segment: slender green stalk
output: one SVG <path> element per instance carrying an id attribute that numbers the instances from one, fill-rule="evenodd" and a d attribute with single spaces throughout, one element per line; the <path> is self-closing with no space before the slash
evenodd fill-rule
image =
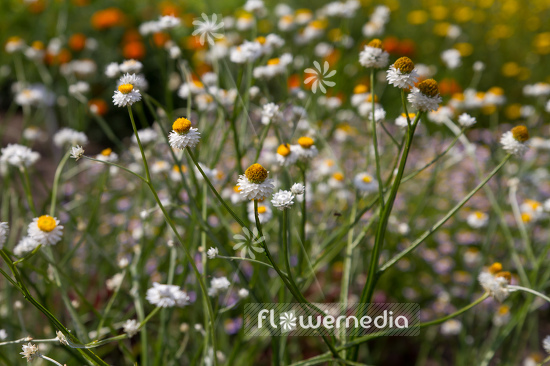
<path id="1" fill-rule="evenodd" d="M 508 290 L 509 288 L 510 292 L 518 291 L 522 291 L 527 292 L 531 294 L 535 295 L 541 298 L 550 303 L 550 298 L 547 296 L 539 292 L 529 288 L 521 286 L 515 285 L 508 285 Z"/>
<path id="2" fill-rule="evenodd" d="M 55 173 L 52 191 L 51 197 L 50 214 L 53 217 L 55 214 L 56 205 L 57 199 L 57 195 L 61 174 L 63 169 L 70 155 L 70 150 L 68 150 L 64 155 L 59 164 L 57 168 Z"/>
<path id="3" fill-rule="evenodd" d="M 375 156 L 376 174 L 378 184 L 379 198 L 380 206 L 381 213 L 385 206 L 384 199 L 383 188 L 384 190 L 381 174 L 380 160 L 378 148 L 377 135 L 377 130 L 375 115 L 375 105 L 374 82 L 374 68 L 371 68 L 370 80 L 371 86 L 370 85 L 371 90 L 372 110 L 372 119 L 371 124 L 373 132 L 373 144 Z"/>

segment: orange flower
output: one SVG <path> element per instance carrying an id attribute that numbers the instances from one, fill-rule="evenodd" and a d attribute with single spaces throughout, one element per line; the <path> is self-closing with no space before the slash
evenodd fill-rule
<path id="1" fill-rule="evenodd" d="M 141 41 L 142 40 L 142 36 L 141 35 L 137 29 L 128 29 L 124 34 L 122 40 L 123 43 L 128 43 Z"/>
<path id="2" fill-rule="evenodd" d="M 391 36 L 390 37 L 386 37 L 383 41 L 383 47 L 388 53 L 392 54 L 396 54 L 400 52 L 399 48 L 400 44 L 399 40 L 395 37 Z"/>
<path id="3" fill-rule="evenodd" d="M 203 48 L 206 48 L 206 44 L 202 45 L 200 41 L 200 36 L 190 36 L 186 38 L 185 45 L 187 49 L 196 50 Z"/>
<path id="4" fill-rule="evenodd" d="M 30 4 L 29 5 L 29 11 L 36 14 L 44 11 L 46 6 L 44 0 L 38 0 Z"/>
<path id="5" fill-rule="evenodd" d="M 181 7 L 174 3 L 169 1 L 164 1 L 159 4 L 160 13 L 164 16 L 168 15 L 172 15 L 176 17 L 178 17 L 182 10 Z"/>
<path id="6" fill-rule="evenodd" d="M 160 32 L 158 32 L 153 34 L 153 41 L 156 46 L 160 48 L 164 46 L 167 41 L 170 40 L 170 35 L 166 33 Z"/>
<path id="7" fill-rule="evenodd" d="M 451 95 L 462 92 L 462 89 L 458 83 L 455 79 L 451 79 L 447 78 L 442 80 L 439 83 L 439 91 L 441 95 Z"/>
<path id="8" fill-rule="evenodd" d="M 409 39 L 405 39 L 398 43 L 400 44 L 399 45 L 398 50 L 399 50 L 399 54 L 405 56 L 413 57 L 416 51 L 416 45 L 414 41 Z"/>
<path id="9" fill-rule="evenodd" d="M 90 109 L 92 112 L 102 116 L 106 114 L 108 109 L 108 105 L 107 104 L 104 100 L 100 99 L 93 99 L 89 100 L 88 105 Z"/>
<path id="10" fill-rule="evenodd" d="M 106 29 L 121 25 L 124 21 L 125 17 L 123 12 L 117 8 L 112 7 L 101 10 L 94 13 L 91 18 L 91 23 L 94 28 L 98 30 Z"/>
<path id="11" fill-rule="evenodd" d="M 127 59 L 142 59 L 145 55 L 146 51 L 145 46 L 142 42 L 138 41 L 134 42 L 132 42 L 126 43 L 123 47 L 123 56 Z"/>
<path id="12" fill-rule="evenodd" d="M 290 75 L 288 79 L 288 88 L 290 89 L 299 88 L 301 85 L 301 79 L 299 75 L 295 74 L 291 75 Z"/>
<path id="13" fill-rule="evenodd" d="M 68 44 L 71 49 L 78 52 L 79 51 L 83 50 L 86 44 L 86 37 L 84 34 L 80 33 L 74 33 L 69 39 Z"/>

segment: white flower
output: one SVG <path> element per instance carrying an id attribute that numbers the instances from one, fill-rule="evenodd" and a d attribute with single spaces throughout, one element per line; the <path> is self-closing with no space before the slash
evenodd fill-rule
<path id="1" fill-rule="evenodd" d="M 294 183 L 292 187 L 291 188 L 291 192 L 295 195 L 301 195 L 305 192 L 305 188 L 303 184 L 301 183 Z"/>
<path id="2" fill-rule="evenodd" d="M 323 84 L 324 84 L 330 87 L 334 86 L 335 82 L 327 80 L 336 74 L 336 70 L 329 71 L 329 65 L 328 61 L 325 61 L 323 70 L 318 62 L 314 60 L 315 69 L 311 68 L 305 68 L 304 73 L 313 75 L 308 77 L 304 80 L 304 84 L 312 83 L 311 89 L 313 93 L 316 93 L 318 86 L 322 93 L 326 93 L 326 89 Z"/>
<path id="3" fill-rule="evenodd" d="M 353 180 L 355 187 L 359 190 L 363 192 L 374 192 L 378 190 L 378 183 L 376 179 L 375 179 L 369 174 L 365 172 L 363 172 L 356 175 Z"/>
<path id="4" fill-rule="evenodd" d="M 42 245 L 54 245 L 58 243 L 61 239 L 63 234 L 63 226 L 58 224 L 60 223 L 58 219 L 54 217 L 48 215 L 44 215 L 37 218 L 34 218 L 32 223 L 28 224 L 28 236 L 37 242 Z"/>
<path id="5" fill-rule="evenodd" d="M 277 149 L 276 159 L 278 163 L 282 166 L 288 166 L 293 164 L 298 160 L 297 148 L 293 145 L 285 144 L 281 144 Z"/>
<path id="6" fill-rule="evenodd" d="M 503 276 L 500 276 L 499 273 L 494 274 L 487 271 L 482 271 L 478 277 L 480 284 L 489 294 L 501 302 L 509 296 L 509 291 L 507 287 L 509 283 L 509 280 Z"/>
<path id="7" fill-rule="evenodd" d="M 486 213 L 479 211 L 478 211 L 471 213 L 467 218 L 467 222 L 469 226 L 475 229 L 478 229 L 486 226 L 488 222 L 489 218 L 489 217 Z"/>
<path id="8" fill-rule="evenodd" d="M 245 174 L 239 176 L 237 185 L 240 189 L 239 193 L 247 199 L 250 200 L 260 200 L 269 197 L 272 193 L 274 187 L 273 180 L 267 178 L 269 172 L 259 164 L 253 164 L 246 170 Z"/>
<path id="9" fill-rule="evenodd" d="M 403 128 L 407 128 L 408 126 L 408 120 L 406 114 L 402 113 L 400 116 L 395 119 L 395 124 L 399 127 Z M 413 113 L 409 113 L 409 118 L 411 122 L 415 119 L 415 114 Z"/>
<path id="10" fill-rule="evenodd" d="M 239 46 L 232 48 L 230 52 L 230 59 L 232 62 L 240 64 L 254 61 L 262 55 L 262 47 L 260 43 L 254 42 L 244 41 L 244 43 Z"/>
<path id="11" fill-rule="evenodd" d="M 543 340 L 543 347 L 545 351 L 549 354 L 550 354 L 550 336 L 546 336 Z"/>
<path id="12" fill-rule="evenodd" d="M 215 39 L 220 39 L 224 37 L 222 33 L 218 33 L 224 26 L 223 20 L 219 23 L 217 23 L 217 16 L 214 12 L 211 21 L 205 13 L 201 14 L 203 21 L 199 18 L 195 18 L 192 24 L 196 27 L 192 34 L 193 36 L 200 35 L 199 41 L 201 45 L 204 45 L 206 39 L 210 45 L 214 46 L 215 42 Z"/>
<path id="13" fill-rule="evenodd" d="M 259 221 L 263 224 L 269 221 L 273 216 L 273 212 L 270 206 L 266 204 L 262 203 L 258 203 L 258 217 Z M 248 212 L 248 218 L 250 222 L 255 223 L 255 219 L 254 202 L 252 201 L 248 204 L 247 208 Z"/>
<path id="14" fill-rule="evenodd" d="M 0 222 L 0 249 L 2 249 L 7 240 L 7 239 L 9 232 L 9 227 L 7 222 Z"/>
<path id="15" fill-rule="evenodd" d="M 502 145 L 504 150 L 509 153 L 514 155 L 521 156 L 528 150 L 528 143 L 529 135 L 526 127 L 522 126 L 516 126 L 510 131 L 505 132 L 502 136 L 500 142 Z"/>
<path id="16" fill-rule="evenodd" d="M 21 350 L 24 351 L 20 353 L 23 357 L 27 359 L 27 362 L 32 362 L 35 358 L 40 357 L 40 353 L 37 346 L 32 344 L 33 343 L 29 343 L 27 345 L 23 345 Z"/>
<path id="17" fill-rule="evenodd" d="M 211 281 L 210 287 L 208 290 L 208 295 L 211 296 L 215 296 L 221 292 L 227 290 L 231 284 L 228 280 L 227 278 L 222 276 L 222 277 L 213 278 Z"/>
<path id="18" fill-rule="evenodd" d="M 40 154 L 31 150 L 31 149 L 25 146 L 17 144 L 8 144 L 8 146 L 1 149 L 1 153 L 0 160 L 10 165 L 20 168 L 25 167 L 29 167 L 35 164 L 38 159 L 40 158 Z"/>
<path id="19" fill-rule="evenodd" d="M 128 336 L 130 338 L 132 337 L 140 331 L 140 323 L 135 319 L 128 319 L 123 325 L 123 330 Z"/>
<path id="20" fill-rule="evenodd" d="M 259 237 L 258 231 L 255 226 L 252 231 L 245 227 L 242 228 L 244 235 L 238 234 L 234 234 L 233 238 L 237 243 L 233 246 L 233 250 L 240 250 L 243 258 L 248 254 L 252 260 L 256 258 L 255 252 L 259 253 L 263 253 L 265 250 L 261 246 L 262 241 L 265 241 L 265 236 Z"/>
<path id="21" fill-rule="evenodd" d="M 441 96 L 439 94 L 437 84 L 433 79 L 427 79 L 418 84 L 418 87 L 414 87 L 412 91 L 408 96 L 408 100 L 412 105 L 415 108 L 420 111 L 428 111 L 437 110 L 442 100 Z"/>
<path id="22" fill-rule="evenodd" d="M 190 298 L 189 297 L 186 292 L 182 291 L 179 286 L 174 285 L 160 284 L 154 281 L 153 287 L 148 289 L 146 295 L 146 300 L 152 304 L 159 307 L 173 307 L 175 306 L 182 307 L 188 304 Z"/>
<path id="23" fill-rule="evenodd" d="M 389 61 L 389 54 L 383 49 L 379 40 L 374 40 L 369 43 L 369 45 L 365 46 L 364 50 L 360 52 L 359 57 L 359 61 L 362 66 L 369 68 L 382 68 L 386 67 Z"/>
<path id="24" fill-rule="evenodd" d="M 109 291 L 113 291 L 121 286 L 124 278 L 124 274 L 122 273 L 117 273 L 112 277 L 106 280 L 106 286 Z"/>
<path id="25" fill-rule="evenodd" d="M 380 122 L 384 120 L 386 115 L 386 111 L 382 108 L 375 108 L 374 113 L 375 122 Z M 369 113 L 366 114 L 366 117 L 368 117 L 369 121 L 372 121 L 373 114 L 370 110 Z"/>
<path id="26" fill-rule="evenodd" d="M 461 56 L 459 51 L 455 49 L 448 49 L 450 50 L 446 50 L 441 53 L 441 57 L 443 61 L 449 69 L 454 69 L 460 66 L 461 64 Z"/>
<path id="27" fill-rule="evenodd" d="M 0 329 L 0 340 L 3 340 L 7 338 L 8 336 L 8 335 L 5 329 Z"/>
<path id="28" fill-rule="evenodd" d="M 281 116 L 279 109 L 280 107 L 274 103 L 269 103 L 264 105 L 261 114 L 262 116 L 261 120 L 262 124 L 266 125 L 270 123 L 271 122 L 276 122 Z"/>
<path id="29" fill-rule="evenodd" d="M 109 78 L 113 78 L 117 77 L 120 73 L 121 72 L 120 69 L 119 64 L 115 62 L 112 62 L 108 64 L 105 69 L 105 75 Z"/>
<path id="30" fill-rule="evenodd" d="M 184 118 L 178 118 L 173 124 L 172 128 L 173 128 L 169 135 L 169 143 L 172 148 L 182 150 L 188 147 L 193 148 L 197 145 L 200 140 L 200 134 L 197 128 L 191 127 L 191 123 L 188 119 Z"/>
<path id="31" fill-rule="evenodd" d="M 81 158 L 83 157 L 85 151 L 84 150 L 82 147 L 77 145 L 78 146 L 74 146 L 71 148 L 71 152 L 70 157 L 75 159 L 77 161 Z"/>
<path id="32" fill-rule="evenodd" d="M 75 96 L 83 95 L 84 94 L 90 91 L 90 85 L 86 82 L 82 81 L 79 81 L 74 84 L 69 85 L 68 91 L 70 95 Z"/>
<path id="33" fill-rule="evenodd" d="M 53 140 L 55 145 L 59 147 L 63 147 L 67 145 L 84 145 L 88 143 L 88 139 L 85 133 L 74 130 L 70 128 L 63 128 L 54 135 Z"/>
<path id="34" fill-rule="evenodd" d="M 264 4 L 262 0 L 247 0 L 246 4 L 244 6 L 244 10 L 246 10 L 248 12 L 259 12 L 265 9 L 265 8 Z"/>
<path id="35" fill-rule="evenodd" d="M 459 116 L 458 121 L 459 124 L 464 127 L 469 127 L 473 125 L 477 122 L 475 117 L 473 117 L 466 113 L 464 113 Z"/>
<path id="36" fill-rule="evenodd" d="M 273 199 L 271 201 L 274 207 L 275 207 L 282 211 L 282 210 L 286 209 L 291 208 L 294 203 L 293 201 L 294 197 L 294 196 L 291 191 L 281 190 L 280 191 L 276 193 L 273 195 Z"/>
<path id="37" fill-rule="evenodd" d="M 135 74 L 139 73 L 142 69 L 143 68 L 143 64 L 139 61 L 132 59 L 128 60 L 126 60 L 122 63 L 119 66 L 119 68 L 120 72 L 125 73 Z"/>
<path id="38" fill-rule="evenodd" d="M 172 29 L 178 27 L 181 23 L 181 19 L 177 18 L 172 15 L 168 15 L 164 16 L 161 16 L 158 21 L 158 26 L 161 30 L 165 30 Z"/>
<path id="39" fill-rule="evenodd" d="M 212 247 L 208 249 L 207 254 L 207 255 L 209 259 L 213 259 L 219 254 L 219 250 L 216 248 Z"/>
<path id="40" fill-rule="evenodd" d="M 34 250 L 39 244 L 37 241 L 27 236 L 28 237 L 23 237 L 19 242 L 14 248 L 13 251 L 16 256 L 20 257 Z"/>
<path id="41" fill-rule="evenodd" d="M 240 298 L 244 298 L 248 297 L 249 293 L 248 289 L 242 288 L 238 291 L 238 294 Z"/>
<path id="42" fill-rule="evenodd" d="M 441 327 L 441 333 L 444 335 L 459 335 L 462 329 L 462 323 L 459 321 L 455 319 L 450 319 L 442 324 Z"/>
<path id="43" fill-rule="evenodd" d="M 318 155 L 318 150 L 314 144 L 314 140 L 308 137 L 300 137 L 298 140 L 298 145 L 291 145 L 291 151 L 295 151 L 298 157 L 302 161 L 308 161 L 312 159 Z"/>
<path id="44" fill-rule="evenodd" d="M 485 68 L 485 64 L 481 61 L 475 61 L 473 65 L 473 70 L 476 72 L 482 72 Z"/>
<path id="45" fill-rule="evenodd" d="M 408 90 L 412 88 L 418 82 L 419 76 L 414 64 L 408 57 L 400 57 L 394 64 L 390 66 L 386 77 L 389 83 L 399 88 Z"/>
<path id="46" fill-rule="evenodd" d="M 121 84 L 115 92 L 113 96 L 113 102 L 115 106 L 123 107 L 130 106 L 137 102 L 141 100 L 141 95 L 139 90 L 135 89 L 133 84 Z"/>

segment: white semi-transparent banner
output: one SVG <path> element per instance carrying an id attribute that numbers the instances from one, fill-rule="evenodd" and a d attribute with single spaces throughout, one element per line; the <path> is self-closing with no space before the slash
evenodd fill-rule
<path id="1" fill-rule="evenodd" d="M 303 304 L 297 303 L 247 303 L 244 308 L 244 329 L 245 337 L 286 336 L 311 336 L 334 335 L 359 336 L 367 335 L 396 336 L 416 336 L 420 334 L 420 308 L 418 303 L 356 303 L 352 304 L 328 303 Z"/>

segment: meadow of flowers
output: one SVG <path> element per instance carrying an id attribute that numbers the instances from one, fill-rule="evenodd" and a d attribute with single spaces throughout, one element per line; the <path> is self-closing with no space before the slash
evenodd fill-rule
<path id="1" fill-rule="evenodd" d="M 0 365 L 38 364 L 75 365 L 542 365 L 550 362 L 550 252 L 550 72 L 550 0 L 390 0 L 292 1 L 245 0 L 213 1 L 2 0 L 0 12 Z M 296 303 L 317 317 L 327 316 L 315 304 L 414 303 L 420 306 L 419 336 L 399 337 L 380 332 L 360 336 L 336 332 L 330 335 L 246 337 L 243 310 L 249 303 Z"/>

